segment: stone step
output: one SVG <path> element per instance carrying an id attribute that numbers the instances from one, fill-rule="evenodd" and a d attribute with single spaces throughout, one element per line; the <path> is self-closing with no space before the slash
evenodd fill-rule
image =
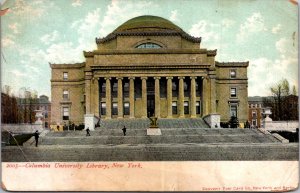
<path id="1" fill-rule="evenodd" d="M 270 142 L 279 143 L 275 138 L 268 138 L 263 135 L 249 134 L 235 134 L 233 135 L 175 135 L 147 136 L 94 136 L 60 137 L 45 137 L 40 140 L 40 145 L 79 145 L 102 144 L 112 144 L 116 145 L 121 144 L 156 144 L 163 143 L 167 144 L 170 143 L 174 144 L 191 143 L 221 143 L 219 144 L 226 143 L 266 143 Z"/>
<path id="2" fill-rule="evenodd" d="M 230 128 L 222 129 L 216 129 L 190 128 L 163 128 L 162 130 L 161 128 L 162 135 L 198 135 L 213 134 L 218 135 L 239 134 L 251 134 L 264 135 L 260 132 L 255 131 L 257 130 L 251 129 L 228 129 Z M 96 128 L 96 130 L 95 131 L 91 131 L 91 135 L 94 136 L 123 136 L 123 133 L 121 129 L 110 129 Z M 61 132 L 51 132 L 47 134 L 47 137 L 73 137 L 84 136 L 86 135 L 86 131 L 65 131 Z M 145 136 L 146 134 L 146 129 L 127 129 L 126 135 L 129 136 Z"/>
<path id="3" fill-rule="evenodd" d="M 186 161 L 203 161 L 224 160 L 233 161 L 244 160 L 242 161 L 253 160 L 257 161 L 264 160 L 298 160 L 298 143 L 282 144 L 275 143 L 255 144 L 239 144 L 225 143 L 220 146 L 219 144 L 173 144 L 129 145 L 117 145 L 113 146 L 103 145 L 77 145 L 75 149 L 74 146 L 55 145 L 35 147 L 22 147 L 22 150 L 26 156 L 25 157 L 18 147 L 2 147 L 2 162 L 26 162 L 31 161 L 36 162 L 55 161 L 64 162 L 107 161 Z"/>

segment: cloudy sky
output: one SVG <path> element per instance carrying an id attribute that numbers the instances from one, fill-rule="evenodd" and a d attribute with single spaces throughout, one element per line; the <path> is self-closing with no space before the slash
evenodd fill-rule
<path id="1" fill-rule="evenodd" d="M 153 15 L 163 17 L 171 21 L 193 36 L 202 37 L 201 48 L 218 49 L 216 60 L 221 61 L 251 61 L 248 69 L 249 87 L 249 96 L 259 95 L 264 96 L 269 95 L 269 87 L 283 78 L 287 78 L 291 84 L 298 86 L 298 26 L 297 6 L 288 0 L 152 0 L 142 0 L 136 1 L 120 0 L 1 0 L 2 9 L 10 8 L 6 15 L 1 17 L 2 45 L 1 61 L 2 71 L 1 77 L 2 85 L 9 85 L 13 88 L 13 92 L 17 94 L 21 87 L 26 87 L 37 91 L 39 95 L 44 94 L 50 96 L 50 70 L 49 63 L 71 63 L 84 61 L 83 50 L 88 51 L 96 49 L 95 38 L 105 36 L 127 20 L 140 15 Z"/>

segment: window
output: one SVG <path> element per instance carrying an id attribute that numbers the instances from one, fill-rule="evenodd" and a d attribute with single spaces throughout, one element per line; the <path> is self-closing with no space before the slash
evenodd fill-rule
<path id="1" fill-rule="evenodd" d="M 256 110 L 252 110 L 252 117 L 255 118 L 256 118 L 257 114 Z"/>
<path id="2" fill-rule="evenodd" d="M 117 82 L 115 82 L 113 83 L 112 92 L 112 97 L 117 97 L 118 95 L 117 91 L 118 93 L 118 86 Z"/>
<path id="3" fill-rule="evenodd" d="M 175 101 L 173 102 L 172 103 L 172 114 L 175 115 L 177 114 L 177 102 Z"/>
<path id="4" fill-rule="evenodd" d="M 113 115 L 118 115 L 118 103 L 113 103 L 112 114 Z"/>
<path id="5" fill-rule="evenodd" d="M 103 83 L 101 86 L 101 92 L 105 97 L 106 91 L 106 83 Z"/>
<path id="6" fill-rule="evenodd" d="M 69 120 L 69 107 L 63 107 L 63 120 Z"/>
<path id="7" fill-rule="evenodd" d="M 68 80 L 68 72 L 63 72 L 63 80 Z"/>
<path id="8" fill-rule="evenodd" d="M 69 100 L 69 91 L 68 90 L 64 90 L 63 93 L 63 99 L 67 100 L 68 98 Z"/>
<path id="9" fill-rule="evenodd" d="M 106 104 L 107 103 L 103 102 L 101 104 L 101 110 L 100 108 L 101 114 L 102 115 L 106 115 Z"/>
<path id="10" fill-rule="evenodd" d="M 255 126 L 257 126 L 257 122 L 256 119 L 253 119 L 252 121 L 252 125 Z"/>
<path id="11" fill-rule="evenodd" d="M 130 83 L 126 82 L 124 84 L 124 89 L 123 93 L 124 97 L 129 97 L 129 84 Z"/>
<path id="12" fill-rule="evenodd" d="M 200 106 L 200 101 L 197 101 L 196 104 L 196 114 L 200 114 L 201 111 Z"/>
<path id="13" fill-rule="evenodd" d="M 49 113 L 45 112 L 45 118 L 48 118 L 48 114 Z"/>
<path id="14" fill-rule="evenodd" d="M 189 103 L 190 102 L 186 101 L 184 103 L 184 114 L 189 114 Z"/>
<path id="15" fill-rule="evenodd" d="M 126 102 L 124 104 L 124 115 L 129 115 L 130 113 L 130 103 Z"/>
<path id="16" fill-rule="evenodd" d="M 235 69 L 231 69 L 230 72 L 230 78 L 236 78 L 236 70 Z"/>
<path id="17" fill-rule="evenodd" d="M 177 82 L 172 82 L 172 93 L 173 97 L 177 97 L 178 95 L 178 91 L 177 93 L 178 87 L 176 83 Z"/>
<path id="18" fill-rule="evenodd" d="M 237 97 L 237 89 L 235 88 L 231 88 L 230 91 L 230 96 L 233 97 Z"/>
<path id="19" fill-rule="evenodd" d="M 152 49 L 156 49 L 161 48 L 161 46 L 157 44 L 149 42 L 141 44 L 135 47 L 138 48 L 143 48 L 150 49 L 148 48 Z"/>
<path id="20" fill-rule="evenodd" d="M 230 107 L 230 116 L 238 117 L 237 116 L 237 105 L 236 104 L 232 104 Z"/>

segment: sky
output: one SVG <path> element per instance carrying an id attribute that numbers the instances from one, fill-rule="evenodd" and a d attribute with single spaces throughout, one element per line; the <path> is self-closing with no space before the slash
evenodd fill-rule
<path id="1" fill-rule="evenodd" d="M 49 63 L 67 63 L 84 62 L 83 51 L 91 51 L 96 49 L 95 37 L 104 37 L 120 25 L 133 17 L 144 15 L 160 16 L 171 21 L 193 36 L 202 37 L 201 48 L 217 49 L 216 60 L 220 62 L 238 62 L 249 61 L 248 74 L 248 96 L 266 96 L 271 95 L 269 88 L 282 79 L 286 78 L 290 83 L 298 88 L 298 6 L 287 0 L 160 0 L 80 0 L 0 0 L 2 5 L 1 9 L 9 8 L 8 13 L 1 17 L 1 78 L 2 86 L 8 85 L 12 88 L 12 92 L 18 96 L 21 87 L 37 91 L 39 95 L 43 94 L 51 96 L 51 86 L 50 82 L 51 74 Z"/>

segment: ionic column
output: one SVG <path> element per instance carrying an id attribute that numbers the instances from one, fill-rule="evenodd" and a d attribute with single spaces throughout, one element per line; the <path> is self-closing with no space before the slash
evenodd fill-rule
<path id="1" fill-rule="evenodd" d="M 110 83 L 111 78 L 105 78 L 106 82 L 106 119 L 110 119 L 111 117 L 111 81 Z"/>
<path id="2" fill-rule="evenodd" d="M 216 82 L 215 84 L 216 80 L 214 77 L 211 77 L 210 80 L 210 100 L 211 98 L 210 103 L 210 113 L 216 113 Z"/>
<path id="3" fill-rule="evenodd" d="M 178 103 L 179 113 L 179 117 L 184 117 L 184 77 L 178 77 L 179 81 L 179 92 Z"/>
<path id="4" fill-rule="evenodd" d="M 99 116 L 99 78 L 96 78 L 94 81 L 94 99 L 95 97 L 94 102 L 95 102 L 94 111 L 96 116 Z"/>
<path id="5" fill-rule="evenodd" d="M 198 77 L 190 77 L 191 81 L 191 88 L 190 93 L 191 91 L 190 96 L 191 97 L 190 100 L 191 98 L 190 102 L 191 100 L 190 104 L 191 114 L 191 118 L 195 118 L 196 116 L 196 88 L 195 79 Z"/>
<path id="6" fill-rule="evenodd" d="M 147 116 L 147 81 L 146 83 L 147 77 L 141 77 L 142 81 L 142 118 L 146 118 Z"/>
<path id="7" fill-rule="evenodd" d="M 130 91 L 129 93 L 130 107 L 130 118 L 134 118 L 135 116 L 135 112 L 134 114 L 135 110 L 134 97 L 134 79 L 136 78 L 132 77 L 129 77 L 130 85 L 129 84 L 130 89 L 129 87 Z"/>
<path id="8" fill-rule="evenodd" d="M 160 80 L 159 82 L 160 78 L 161 77 L 154 77 L 155 81 L 155 117 L 159 118 L 160 116 Z"/>
<path id="9" fill-rule="evenodd" d="M 122 79 L 124 78 L 120 77 L 117 77 L 118 83 L 118 118 L 123 118 L 123 92 Z"/>
<path id="10" fill-rule="evenodd" d="M 172 118 L 172 78 L 174 77 L 167 77 L 167 116 L 168 118 Z"/>
<path id="11" fill-rule="evenodd" d="M 90 109 L 91 101 L 91 81 L 90 79 L 86 79 L 85 82 L 85 100 L 86 112 L 84 113 L 89 114 L 91 113 L 91 107 Z"/>
<path id="12" fill-rule="evenodd" d="M 209 98 L 209 96 L 210 92 L 209 94 L 208 81 L 208 77 L 203 77 L 203 82 L 202 80 L 203 84 L 202 89 L 203 99 L 202 104 L 203 102 L 203 111 L 202 116 L 204 116 L 210 113 L 208 112 L 209 106 L 209 102 L 208 104 Z"/>

